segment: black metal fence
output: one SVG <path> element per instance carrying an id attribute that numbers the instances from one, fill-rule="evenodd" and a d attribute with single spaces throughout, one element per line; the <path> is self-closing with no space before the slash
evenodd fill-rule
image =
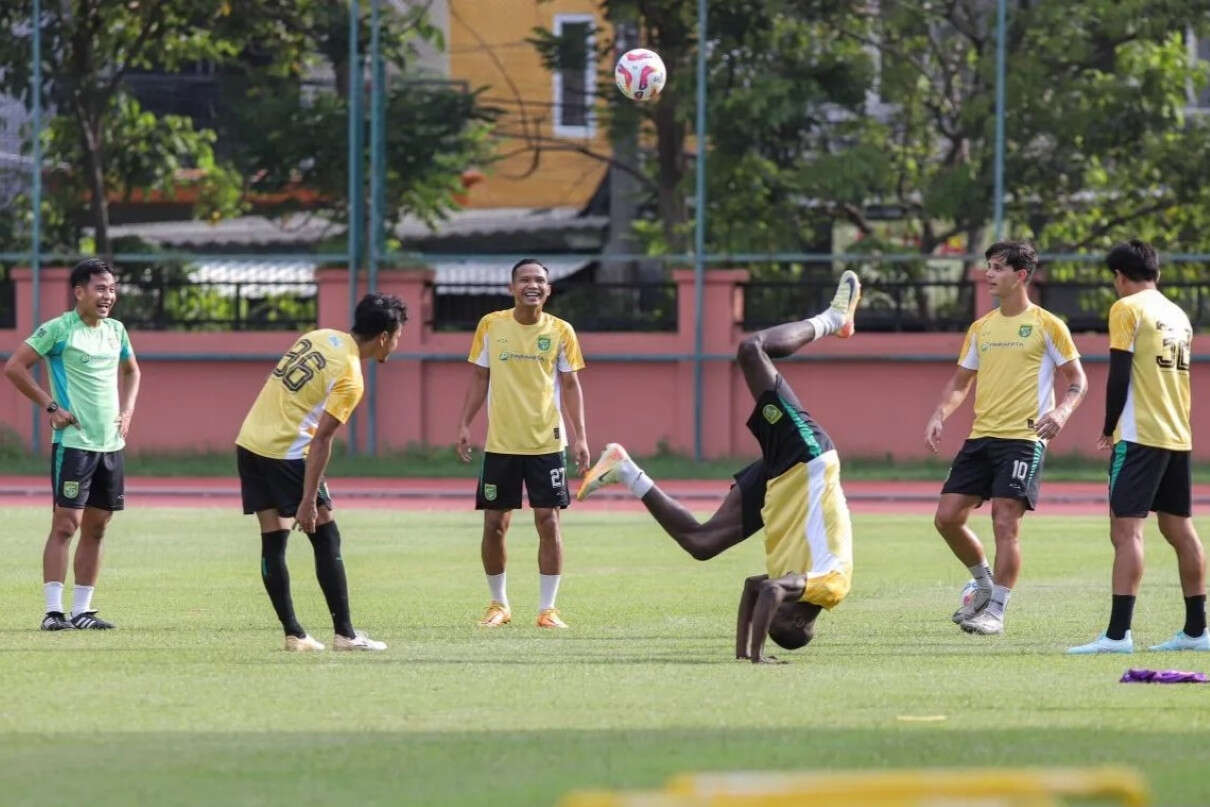
<path id="1" fill-rule="evenodd" d="M 131 330 L 233 331 L 262 330 L 298 331 L 315 327 L 318 321 L 318 303 L 314 281 L 276 278 L 270 272 L 254 279 L 208 279 L 196 277 L 196 270 L 176 265 L 148 265 L 140 267 L 124 263 L 120 279 L 119 298 L 115 314 Z"/>
<path id="2" fill-rule="evenodd" d="M 132 329 L 233 331 L 262 330 L 298 331 L 314 327 L 318 320 L 317 290 L 313 281 L 262 273 L 254 279 L 200 279 L 193 268 L 177 264 L 123 265 L 116 316 Z M 678 328 L 677 286 L 673 283 L 624 283 L 556 282 L 545 310 L 570 322 L 579 331 L 672 332 Z M 975 317 L 975 286 L 969 281 L 918 281 L 884 282 L 872 280 L 863 283 L 863 300 L 857 314 L 857 327 L 867 332 L 963 331 Z M 754 281 L 744 284 L 743 329 L 755 330 L 810 315 L 827 307 L 835 287 L 831 282 Z M 1038 280 L 1034 285 L 1037 302 L 1066 321 L 1073 332 L 1106 332 L 1108 311 L 1116 297 L 1113 286 L 1103 281 Z M 435 284 L 432 328 L 441 331 L 472 331 L 484 314 L 514 305 L 505 287 L 480 284 Z M 1160 289 L 1186 311 L 1196 330 L 1210 329 L 1210 278 L 1164 282 Z M 15 285 L 8 265 L 0 264 L 0 330 L 16 327 Z"/>
<path id="3" fill-rule="evenodd" d="M 855 318 L 859 330 L 884 332 L 962 331 L 969 325 L 974 315 L 974 286 L 968 281 L 916 281 L 886 282 L 871 280 L 862 284 L 862 303 Z M 743 326 L 745 330 L 756 330 L 819 313 L 828 305 L 835 290 L 835 282 L 757 282 L 744 283 Z"/>
<path id="4" fill-rule="evenodd" d="M 1035 284 L 1038 302 L 1042 307 L 1063 318 L 1072 332 L 1108 332 L 1108 311 L 1117 297 L 1113 286 L 1105 282 L 1051 282 L 1041 281 Z M 1185 311 L 1195 329 L 1210 327 L 1210 280 L 1163 282 L 1159 289 Z"/>
<path id="5" fill-rule="evenodd" d="M 577 331 L 669 332 L 678 330 L 676 283 L 563 283 L 555 282 L 545 310 L 570 322 Z M 482 316 L 492 311 L 510 308 L 515 303 L 504 287 L 488 286 L 481 284 L 436 284 L 434 288 L 434 310 L 432 326 L 439 331 L 473 331 Z"/>

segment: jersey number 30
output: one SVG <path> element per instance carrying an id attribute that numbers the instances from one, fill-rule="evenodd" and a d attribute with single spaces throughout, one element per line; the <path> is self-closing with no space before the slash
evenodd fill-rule
<path id="1" fill-rule="evenodd" d="M 316 351 L 311 351 L 312 343 L 306 339 L 300 339 L 291 350 L 284 355 L 273 372 L 274 376 L 280 378 L 285 386 L 292 391 L 297 392 L 310 381 L 318 370 L 322 370 L 326 365 L 326 361 L 322 354 Z"/>
<path id="2" fill-rule="evenodd" d="M 1163 340 L 1160 354 L 1156 358 L 1156 362 L 1160 367 L 1168 369 L 1175 367 L 1179 371 L 1190 371 L 1190 346 L 1189 341 L 1177 338 L 1169 337 Z"/>

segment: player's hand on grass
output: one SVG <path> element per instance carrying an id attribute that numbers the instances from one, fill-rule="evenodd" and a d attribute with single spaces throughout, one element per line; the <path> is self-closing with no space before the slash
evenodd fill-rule
<path id="1" fill-rule="evenodd" d="M 127 411 L 125 412 L 121 412 L 115 420 L 119 430 L 120 436 L 125 439 L 129 431 L 133 415 L 133 411 Z"/>
<path id="2" fill-rule="evenodd" d="M 78 421 L 71 412 L 63 408 L 57 410 L 49 414 L 51 428 L 57 431 L 65 428 L 70 425 L 78 425 Z"/>
<path id="3" fill-rule="evenodd" d="M 938 454 L 940 449 L 940 443 L 943 430 L 943 420 L 935 414 L 929 421 L 926 427 L 925 438 L 926 445 L 932 453 Z"/>
<path id="4" fill-rule="evenodd" d="M 296 514 L 295 527 L 308 534 L 315 532 L 318 513 L 317 506 L 314 501 L 304 501 L 300 505 Z"/>
<path id="5" fill-rule="evenodd" d="M 787 664 L 787 661 L 779 659 L 775 656 L 763 654 L 751 660 L 753 664 Z"/>
<path id="6" fill-rule="evenodd" d="M 469 463 L 471 459 L 471 455 L 472 451 L 470 441 L 471 439 L 469 426 L 463 425 L 459 427 L 458 438 L 456 449 L 459 459 L 465 463 Z"/>
<path id="7" fill-rule="evenodd" d="M 1112 435 L 1100 435 L 1096 442 L 1096 448 L 1100 450 L 1108 450 L 1112 448 L 1113 444 L 1113 439 Z"/>

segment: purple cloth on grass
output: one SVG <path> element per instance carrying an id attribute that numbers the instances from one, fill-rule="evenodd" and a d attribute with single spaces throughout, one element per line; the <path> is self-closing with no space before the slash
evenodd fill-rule
<path id="1" fill-rule="evenodd" d="M 1132 668 L 1127 670 L 1120 679 L 1120 683 L 1208 683 L 1207 677 L 1204 673 L 1178 670 L 1161 670 L 1139 669 Z"/>

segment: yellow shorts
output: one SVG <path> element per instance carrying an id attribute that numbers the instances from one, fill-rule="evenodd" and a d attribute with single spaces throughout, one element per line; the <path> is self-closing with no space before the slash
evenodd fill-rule
<path id="1" fill-rule="evenodd" d="M 765 546 L 768 575 L 773 579 L 788 574 L 805 574 L 808 580 L 802 600 L 830 609 L 843 600 L 851 587 L 852 567 L 852 531 L 848 507 L 839 479 L 839 457 L 833 449 L 806 463 L 798 463 L 768 482 L 762 515 L 766 533 Z"/>

